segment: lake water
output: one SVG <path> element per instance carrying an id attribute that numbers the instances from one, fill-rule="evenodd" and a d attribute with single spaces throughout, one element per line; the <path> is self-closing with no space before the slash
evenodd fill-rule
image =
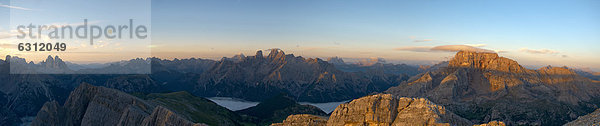
<path id="1" fill-rule="evenodd" d="M 255 106 L 260 102 L 255 102 L 247 101 L 239 99 L 226 97 L 209 97 L 211 98 L 206 98 L 214 102 L 219 105 L 224 107 L 230 110 L 235 111 L 244 109 Z"/>
<path id="2" fill-rule="evenodd" d="M 206 98 L 214 102 L 219 105 L 224 107 L 230 110 L 235 111 L 244 109 L 255 106 L 260 102 L 255 102 L 247 101 L 240 99 L 233 98 L 227 97 L 209 97 L 211 98 Z M 338 102 L 318 103 L 303 102 L 299 102 L 299 104 L 306 105 L 312 105 L 317 107 L 324 111 L 324 112 L 329 113 L 333 111 L 339 105 L 343 103 L 345 103 L 348 101 L 342 101 Z"/>

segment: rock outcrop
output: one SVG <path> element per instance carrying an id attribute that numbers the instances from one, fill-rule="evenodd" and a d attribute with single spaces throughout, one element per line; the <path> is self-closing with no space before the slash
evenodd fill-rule
<path id="1" fill-rule="evenodd" d="M 582 116 L 578 117 L 577 119 L 566 124 L 563 126 L 596 126 L 600 125 L 600 109 L 597 109 L 597 110 L 589 114 Z"/>
<path id="2" fill-rule="evenodd" d="M 507 125 L 503 123 L 505 122 L 496 121 L 492 121 L 490 122 L 485 124 L 473 125 L 474 126 L 505 126 Z"/>
<path id="3" fill-rule="evenodd" d="M 282 123 L 275 123 L 271 125 L 273 126 L 326 126 L 327 122 L 327 118 L 325 117 L 318 116 L 307 114 L 299 114 L 297 115 L 291 115 L 286 118 Z"/>
<path id="4" fill-rule="evenodd" d="M 84 83 L 72 92 L 65 104 L 61 106 L 55 101 L 46 103 L 38 113 L 35 119 L 32 123 L 33 126 L 47 126 L 60 125 L 64 126 L 83 125 L 142 125 L 146 126 L 163 125 L 178 125 L 187 126 L 198 125 L 179 117 L 179 116 L 169 110 L 150 104 L 145 101 L 117 90 L 101 87 L 97 87 Z"/>
<path id="5" fill-rule="evenodd" d="M 396 98 L 389 94 L 378 94 L 357 99 L 347 103 L 339 105 L 332 113 L 326 125 L 334 126 L 347 125 L 471 125 L 471 122 L 458 116 L 451 112 L 446 110 L 443 106 L 439 106 L 432 103 L 428 100 L 421 98 Z"/>
<path id="6" fill-rule="evenodd" d="M 390 126 L 397 126 L 428 125 L 444 125 L 448 126 L 453 125 L 458 125 L 462 126 L 467 125 L 473 125 L 470 121 L 463 118 L 447 110 L 443 106 L 437 105 L 423 98 L 417 98 L 395 97 L 390 94 L 379 94 L 375 95 L 366 96 L 338 106 L 328 119 L 317 116 L 304 114 L 287 116 L 289 117 L 281 123 L 277 123 L 271 124 L 277 126 L 344 126 L 348 125 L 357 126 L 369 126 L 373 125 Z M 483 125 L 504 126 L 503 122 L 494 121 Z"/>
<path id="7" fill-rule="evenodd" d="M 456 54 L 454 58 L 449 61 L 447 66 L 440 67 L 415 76 L 407 81 L 389 89 L 385 92 L 399 96 L 412 97 L 425 97 L 436 103 L 440 104 L 459 115 L 477 123 L 483 123 L 495 120 L 501 120 L 510 125 L 561 125 L 596 108 L 600 103 L 596 102 L 600 95 L 600 84 L 579 75 L 565 67 L 544 67 L 537 70 L 526 69 L 513 60 L 499 56 L 495 53 L 473 52 L 461 51 Z"/>

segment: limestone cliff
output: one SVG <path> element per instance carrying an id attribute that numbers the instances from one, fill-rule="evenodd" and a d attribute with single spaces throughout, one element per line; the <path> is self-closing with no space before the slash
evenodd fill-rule
<path id="1" fill-rule="evenodd" d="M 296 115 L 291 115 L 286 118 L 282 123 L 275 123 L 271 125 L 273 126 L 326 126 L 327 120 L 327 118 L 313 115 L 307 114 L 300 114 Z"/>
<path id="2" fill-rule="evenodd" d="M 347 103 L 339 105 L 332 113 L 327 123 L 328 126 L 351 125 L 471 125 L 471 122 L 454 114 L 454 113 L 448 111 L 442 106 L 435 105 L 428 100 L 421 98 L 396 98 L 389 94 L 378 94 L 357 99 Z"/>
<path id="3" fill-rule="evenodd" d="M 462 126 L 467 125 L 473 125 L 470 121 L 458 116 L 448 110 L 444 107 L 433 103 L 423 98 L 417 98 L 395 97 L 389 94 L 378 94 L 376 95 L 366 96 L 338 106 L 328 119 L 318 116 L 301 114 L 288 116 L 288 118 L 281 123 L 271 124 L 277 126 L 344 126 L 348 125 L 357 126 L 369 126 L 373 125 L 386 126 L 398 126 L 429 125 L 445 125 L 443 126 L 458 125 Z M 487 124 L 483 124 L 481 125 L 503 126 L 503 122 L 494 121 Z"/>
<path id="4" fill-rule="evenodd" d="M 495 120 L 501 120 L 510 125 L 561 125 L 596 108 L 600 103 L 596 103 L 600 95 L 600 84 L 579 75 L 565 67 L 544 67 L 537 70 L 526 69 L 513 60 L 499 56 L 494 53 L 460 51 L 449 61 L 447 66 L 434 69 L 414 77 L 405 82 L 389 89 L 385 92 L 399 96 L 412 97 L 424 97 L 444 106 L 461 116 L 478 123 L 483 123 Z"/>

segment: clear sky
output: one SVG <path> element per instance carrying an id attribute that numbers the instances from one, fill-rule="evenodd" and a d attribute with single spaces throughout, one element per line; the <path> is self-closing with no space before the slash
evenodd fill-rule
<path id="1" fill-rule="evenodd" d="M 187 58 L 192 57 L 216 59 L 241 53 L 252 56 L 257 49 L 281 48 L 287 53 L 292 53 L 306 57 L 327 57 L 338 56 L 346 58 L 358 58 L 381 57 L 389 61 L 430 63 L 449 59 L 457 49 L 481 49 L 498 52 L 502 56 L 514 59 L 524 65 L 538 66 L 545 65 L 566 66 L 600 70 L 600 50 L 596 49 L 600 46 L 600 0 L 576 0 L 562 1 L 540 0 L 455 0 L 451 1 L 443 0 L 382 0 L 378 1 L 354 0 L 332 0 L 328 1 L 316 0 L 195 0 L 184 1 L 174 0 L 151 0 L 152 56 L 167 58 Z M 32 10 L 10 9 L 16 11 L 74 11 L 68 4 L 50 9 L 37 9 L 29 4 L 20 4 L 24 8 Z M 82 22 L 75 18 L 65 22 Z M 72 60 L 78 60 L 77 56 L 72 56 Z M 0 6 L 0 11 L 7 9 Z M 89 10 L 74 9 L 85 12 Z"/>

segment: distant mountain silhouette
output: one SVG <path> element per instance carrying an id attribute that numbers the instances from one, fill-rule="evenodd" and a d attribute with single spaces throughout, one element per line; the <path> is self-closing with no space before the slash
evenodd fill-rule
<path id="1" fill-rule="evenodd" d="M 364 62 L 370 61 L 374 61 L 373 62 L 365 63 L 355 63 L 351 64 L 345 63 L 343 59 L 338 57 L 332 57 L 328 58 L 327 62 L 334 64 L 335 67 L 340 70 L 346 72 L 362 72 L 373 73 L 382 72 L 387 74 L 404 75 L 413 76 L 418 74 L 426 70 L 415 66 L 412 66 L 404 64 L 397 64 L 385 63 L 383 59 L 380 59 L 368 60 Z"/>

